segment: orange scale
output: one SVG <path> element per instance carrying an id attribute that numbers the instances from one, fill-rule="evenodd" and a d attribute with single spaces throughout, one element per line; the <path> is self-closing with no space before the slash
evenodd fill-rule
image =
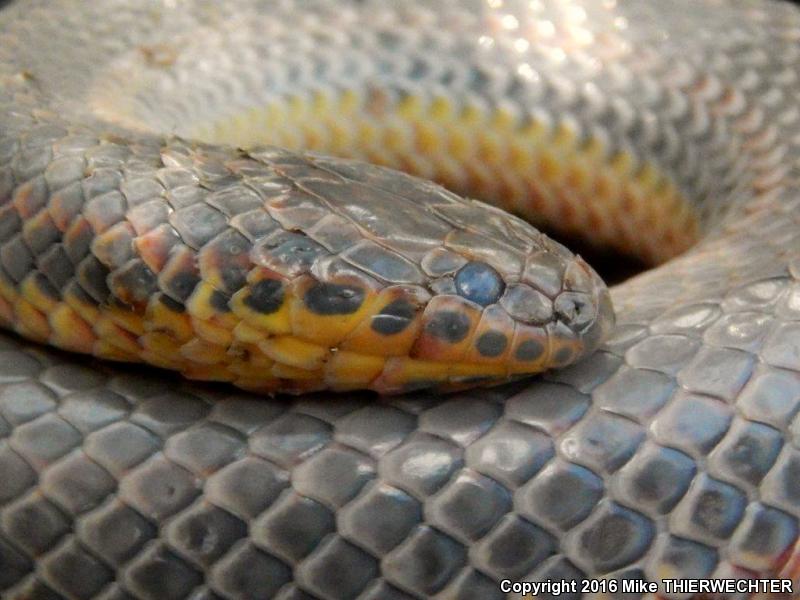
<path id="1" fill-rule="evenodd" d="M 221 364 L 188 364 L 181 372 L 186 378 L 199 381 L 224 382 L 229 382 L 235 380 L 235 376 L 228 370 L 227 365 Z"/>
<path id="2" fill-rule="evenodd" d="M 388 359 L 381 375 L 372 383 L 371 388 L 381 393 L 387 394 L 403 392 L 407 389 L 416 385 L 442 383 L 448 380 L 451 364 L 444 362 L 438 362 L 412 359 L 407 357 L 393 357 Z"/>
<path id="3" fill-rule="evenodd" d="M 562 159 L 550 151 L 542 151 L 537 160 L 536 169 L 541 179 L 552 185 L 559 184 L 564 174 Z"/>
<path id="4" fill-rule="evenodd" d="M 548 324 L 547 329 L 550 341 L 550 356 L 548 362 L 548 368 L 560 368 L 572 363 L 584 350 L 584 345 L 571 337 L 575 335 L 568 327 L 558 320 L 557 322 Z"/>
<path id="5" fill-rule="evenodd" d="M 275 363 L 270 370 L 270 374 L 275 377 L 282 379 L 298 380 L 319 381 L 323 381 L 323 372 L 318 369 L 304 369 L 281 363 Z"/>
<path id="6" fill-rule="evenodd" d="M 236 343 L 245 344 L 256 344 L 268 338 L 269 334 L 260 329 L 250 326 L 246 321 L 240 321 L 231 332 Z"/>
<path id="7" fill-rule="evenodd" d="M 419 121 L 414 124 L 414 140 L 416 148 L 423 154 L 430 155 L 435 154 L 441 151 L 443 137 L 438 127 L 426 122 Z"/>
<path id="8" fill-rule="evenodd" d="M 486 377 L 494 379 L 501 379 L 507 377 L 507 367 L 503 364 L 486 364 L 464 363 L 454 363 L 449 370 L 449 382 L 458 382 L 478 377 L 482 378 Z"/>
<path id="9" fill-rule="evenodd" d="M 473 156 L 474 146 L 472 142 L 472 136 L 465 130 L 456 128 L 448 130 L 447 147 L 448 154 L 457 160 L 463 163 Z"/>
<path id="10" fill-rule="evenodd" d="M 472 338 L 472 342 L 464 358 L 464 362 L 469 363 L 494 364 L 505 364 L 506 360 L 512 349 L 512 343 L 515 331 L 515 322 L 499 305 L 491 305 L 484 310 L 479 323 Z"/>
<path id="11" fill-rule="evenodd" d="M 497 175 L 494 170 L 480 159 L 476 159 L 466 165 L 467 171 L 467 180 L 469 181 L 468 188 L 476 190 L 476 197 L 496 198 L 500 196 L 497 193 Z"/>
<path id="12" fill-rule="evenodd" d="M 510 172 L 505 174 L 504 179 L 505 189 L 504 193 L 506 199 L 505 203 L 509 211 L 513 212 L 524 213 L 528 206 L 529 200 L 527 183 L 523 177 L 515 173 Z"/>
<path id="13" fill-rule="evenodd" d="M 95 233 L 87 219 L 82 216 L 77 216 L 69 225 L 65 231 L 61 242 L 67 247 L 80 244 L 82 240 L 93 238 Z"/>
<path id="14" fill-rule="evenodd" d="M 87 301 L 78 294 L 75 293 L 75 289 L 68 288 L 63 292 L 64 302 L 67 304 L 82 318 L 89 323 L 95 323 L 100 317 L 100 310 L 97 305 Z M 80 289 L 76 284 L 75 288 Z"/>
<path id="15" fill-rule="evenodd" d="M 180 350 L 181 344 L 166 333 L 152 332 L 142 336 L 140 340 L 143 350 L 140 355 L 142 359 L 148 363 L 160 367 L 179 371 L 185 362 L 180 355 Z"/>
<path id="16" fill-rule="evenodd" d="M 6 301 L 11 304 L 15 303 L 19 297 L 19 293 L 14 283 L 13 283 L 5 277 L 0 277 L 0 296 Z"/>
<path id="17" fill-rule="evenodd" d="M 20 335 L 41 343 L 46 343 L 51 335 L 50 325 L 45 314 L 36 308 L 33 304 L 22 298 L 18 298 L 14 308 L 16 317 L 15 322 L 15 329 Z"/>
<path id="18" fill-rule="evenodd" d="M 485 163 L 499 164 L 504 160 L 503 144 L 496 134 L 488 131 L 482 131 L 477 136 L 477 150 L 479 159 Z"/>
<path id="19" fill-rule="evenodd" d="M 184 290 L 186 284 L 182 282 L 177 284 L 182 279 L 192 281 L 199 278 L 196 255 L 192 249 L 181 243 L 179 243 L 172 247 L 166 262 L 158 271 L 158 278 L 159 288 L 163 290 L 179 290 L 180 298 L 181 301 L 185 300 L 182 291 L 187 293 L 192 290 Z M 173 294 L 173 299 L 177 299 Z"/>
<path id="20" fill-rule="evenodd" d="M 98 339 L 92 350 L 93 355 L 99 358 L 122 362 L 140 362 L 140 350 L 135 353 L 128 352 L 116 345 L 102 339 Z"/>
<path id="21" fill-rule="evenodd" d="M 76 187 L 69 186 L 53 193 L 47 206 L 47 210 L 52 218 L 54 224 L 60 231 L 65 232 L 69 227 L 75 217 L 79 212 L 78 208 L 82 202 L 82 193 L 78 192 L 78 202 L 73 201 L 76 195 L 74 193 L 75 189 L 81 189 L 74 184 Z"/>
<path id="22" fill-rule="evenodd" d="M 481 310 L 475 305 L 455 296 L 443 295 L 432 298 L 425 309 L 422 319 L 422 329 L 410 353 L 411 358 L 437 361 L 462 362 L 472 343 L 475 331 L 481 318 Z"/>
<path id="23" fill-rule="evenodd" d="M 565 184 L 576 193 L 585 194 L 589 188 L 592 177 L 590 166 L 576 159 L 576 161 L 566 169 Z"/>
<path id="24" fill-rule="evenodd" d="M 255 368 L 245 360 L 240 358 L 235 358 L 226 365 L 228 370 L 235 379 L 240 379 L 244 378 L 251 379 L 257 379 L 264 371 Z M 265 372 L 269 372 L 269 368 L 267 368 Z"/>
<path id="25" fill-rule="evenodd" d="M 40 196 L 41 186 L 45 185 L 44 179 L 40 177 L 26 182 L 19 186 L 14 193 L 12 199 L 12 203 L 22 220 L 25 221 L 35 216 L 41 210 L 41 205 L 39 200 Z"/>
<path id="26" fill-rule="evenodd" d="M 226 283 L 231 273 L 246 274 L 252 264 L 249 255 L 249 242 L 242 234 L 234 230 L 228 230 L 206 244 L 199 252 L 197 256 L 198 265 L 202 279 L 219 289 L 226 289 Z"/>
<path id="27" fill-rule="evenodd" d="M 250 350 L 230 361 L 229 370 L 238 377 L 254 381 L 261 378 L 268 378 L 271 369 L 274 364 L 274 361 L 265 356 L 255 346 L 255 350 Z"/>
<path id="28" fill-rule="evenodd" d="M 546 329 L 517 322 L 508 358 L 508 368 L 510 374 L 536 373 L 547 369 L 550 353 L 550 340 Z"/>
<path id="29" fill-rule="evenodd" d="M 39 310 L 46 313 L 52 311 L 59 304 L 59 300 L 46 293 L 38 283 L 38 279 L 36 273 L 31 273 L 23 280 L 19 286 L 19 291 L 23 298 Z"/>
<path id="30" fill-rule="evenodd" d="M 558 202 L 551 187 L 538 179 L 526 179 L 528 189 L 529 205 L 527 208 L 523 208 L 523 214 L 529 220 L 537 223 L 556 222 L 555 216 L 557 213 Z"/>
<path id="31" fill-rule="evenodd" d="M 23 224 L 22 233 L 24 241 L 31 247 L 35 247 L 35 239 L 46 232 L 53 232 L 57 229 L 55 223 L 46 209 L 41 210 L 26 219 L 23 215 L 19 215 L 24 218 Z"/>
<path id="32" fill-rule="evenodd" d="M 291 318 L 290 303 L 286 301 L 277 311 L 268 315 L 260 314 L 253 311 L 246 312 L 237 310 L 236 306 L 234 306 L 234 312 L 241 318 L 254 328 L 273 334 L 287 334 L 292 332 L 292 323 Z"/>
<path id="33" fill-rule="evenodd" d="M 163 224 L 146 233 L 135 238 L 134 245 L 139 256 L 150 269 L 155 273 L 159 273 L 164 267 L 170 257 L 170 252 L 175 245 L 181 240 L 170 224 Z"/>
<path id="34" fill-rule="evenodd" d="M 191 318 L 191 323 L 195 333 L 198 337 L 212 344 L 226 348 L 230 346 L 233 341 L 233 335 L 231 330 L 222 326 L 217 325 L 212 321 L 207 321 L 195 318 Z"/>
<path id="35" fill-rule="evenodd" d="M 138 337 L 126 329 L 117 324 L 104 312 L 97 321 L 92 324 L 93 329 L 98 338 L 98 340 L 116 348 L 127 355 L 137 356 L 141 349 L 138 341 Z"/>
<path id="36" fill-rule="evenodd" d="M 194 338 L 180 347 L 180 355 L 192 362 L 204 365 L 215 365 L 227 362 L 227 348 L 223 346 L 217 345 L 199 338 Z"/>
<path id="37" fill-rule="evenodd" d="M 177 371 L 181 371 L 185 361 L 178 361 L 146 350 L 142 350 L 137 358 L 148 365 L 168 370 Z"/>
<path id="38" fill-rule="evenodd" d="M 52 332 L 50 343 L 63 349 L 90 354 L 96 339 L 90 325 L 65 303 L 60 303 L 54 310 L 49 313 L 48 318 Z"/>
<path id="39" fill-rule="evenodd" d="M 156 295 L 151 298 L 146 309 L 144 324 L 145 330 L 149 332 L 159 332 L 167 334 L 180 342 L 185 342 L 192 338 L 194 334 L 190 316 L 184 312 L 180 312 L 173 310 Z"/>
<path id="40" fill-rule="evenodd" d="M 91 243 L 91 251 L 95 258 L 112 272 L 111 281 L 113 281 L 128 269 L 124 266 L 128 259 L 134 257 L 132 248 L 133 242 L 133 229 L 127 222 L 120 222 L 95 237 Z M 111 284 L 116 296 L 122 299 L 126 297 L 135 295 L 132 291 L 131 282 L 124 283 L 124 276 L 119 282 Z M 112 273 L 121 268 L 121 273 Z M 123 251 L 127 256 L 122 256 Z M 141 302 L 136 302 L 137 306 Z"/>
<path id="41" fill-rule="evenodd" d="M 145 331 L 145 324 L 142 315 L 133 312 L 119 307 L 107 307 L 105 311 L 106 316 L 112 320 L 116 325 L 137 336 L 142 335 Z"/>
<path id="42" fill-rule="evenodd" d="M 384 368 L 386 361 L 383 357 L 372 356 L 346 351 L 336 351 L 324 366 L 325 382 L 332 387 L 339 385 L 351 385 L 358 384 L 362 387 L 366 386 L 380 375 Z"/>
<path id="43" fill-rule="evenodd" d="M 167 333 L 159 332 L 147 332 L 139 338 L 141 346 L 147 351 L 169 359 L 179 360 L 180 349 L 183 344 Z"/>
<path id="44" fill-rule="evenodd" d="M 388 356 L 408 356 L 421 328 L 423 308 L 431 297 L 424 289 L 406 286 L 391 286 L 379 293 L 372 307 L 372 314 L 361 322 L 341 344 L 341 349 L 369 355 Z"/>
<path id="45" fill-rule="evenodd" d="M 646 162 L 641 167 L 639 171 L 635 176 L 634 182 L 646 190 L 651 191 L 655 190 L 660 183 L 662 178 L 660 170 L 651 162 Z"/>
<path id="46" fill-rule="evenodd" d="M 12 304 L 0 295 L 0 320 L 3 324 L 3 326 L 8 327 L 13 323 L 14 319 L 14 312 Z"/>
<path id="47" fill-rule="evenodd" d="M 268 357 L 278 363 L 307 370 L 320 369 L 330 353 L 327 348 L 290 336 L 279 336 L 262 341 L 258 344 L 258 348 Z"/>
<path id="48" fill-rule="evenodd" d="M 336 347 L 362 322 L 373 313 L 377 294 L 372 290 L 367 288 L 365 282 L 320 282 L 309 276 L 302 276 L 293 282 L 289 299 L 291 326 L 293 335 L 323 346 Z"/>
<path id="49" fill-rule="evenodd" d="M 186 302 L 186 308 L 191 316 L 201 319 L 210 319 L 217 315 L 219 311 L 219 307 L 214 305 L 212 299 L 217 291 L 213 286 L 206 282 L 202 281 L 196 285 L 193 292 Z"/>
<path id="50" fill-rule="evenodd" d="M 253 270 L 248 277 L 248 284 L 233 295 L 229 304 L 232 311 L 241 321 L 237 326 L 237 330 L 243 323 L 245 327 L 241 330 L 243 334 L 249 337 L 249 341 L 254 341 L 252 331 L 248 335 L 247 328 L 259 332 L 259 339 L 263 339 L 268 334 L 288 334 L 292 332 L 289 297 L 290 293 L 289 288 L 284 281 L 284 297 L 280 307 L 269 313 L 260 312 L 249 305 L 248 301 L 253 290 L 253 286 L 261 282 L 272 281 L 283 281 L 276 277 L 265 277 L 260 270 Z"/>
<path id="51" fill-rule="evenodd" d="M 611 157 L 608 163 L 617 179 L 623 181 L 627 181 L 631 179 L 637 166 L 637 160 L 633 155 L 626 151 L 620 151 Z"/>
<path id="52" fill-rule="evenodd" d="M 210 321 L 218 325 L 232 330 L 238 322 L 237 317 L 230 311 L 229 302 L 230 298 L 205 281 L 200 281 L 186 303 L 187 312 L 193 317 L 205 321 Z"/>

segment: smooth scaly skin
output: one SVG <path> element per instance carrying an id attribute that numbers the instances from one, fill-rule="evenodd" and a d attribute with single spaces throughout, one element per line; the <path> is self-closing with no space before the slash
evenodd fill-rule
<path id="1" fill-rule="evenodd" d="M 800 18 L 790 7 L 771 3 L 738 10 L 728 4 L 603 7 L 583 18 L 572 4 L 526 3 L 543 53 L 516 58 L 535 70 L 529 99 L 552 111 L 550 118 L 596 125 L 610 148 L 645 157 L 667 175 L 696 209 L 704 239 L 689 253 L 612 290 L 619 323 L 610 340 L 586 362 L 529 382 L 439 398 L 423 393 L 378 401 L 367 395 L 266 400 L 179 381 L 163 373 L 91 362 L 4 337 L 0 376 L 0 586 L 4 598 L 77 597 L 485 598 L 500 597 L 497 581 L 597 577 L 797 576 L 800 462 L 795 417 L 800 405 L 800 241 L 797 234 L 798 82 Z M 194 24 L 166 4 L 148 4 L 139 13 L 109 4 L 35 7 L 22 2 L 0 14 L 0 76 L 4 77 L 0 156 L 16 178 L 0 180 L 4 196 L 22 179 L 45 171 L 62 145 L 41 129 L 25 144 L 30 119 L 85 120 L 86 103 L 66 101 L 55 118 L 33 107 L 50 81 L 64 98 L 99 98 L 92 110 L 116 109 L 129 116 L 144 113 L 119 105 L 136 86 L 137 72 L 116 70 L 95 87 L 96 66 L 133 45 L 155 64 L 171 62 L 169 46 L 149 46 L 155 26 L 170 41 L 186 42 L 168 32 Z M 498 46 L 528 22 L 513 6 L 494 6 L 476 23 L 455 10 L 439 22 L 418 6 L 410 11 L 415 27 L 458 32 L 468 45 L 479 29 Z M 220 115 L 201 114 L 209 102 L 183 105 L 139 98 L 164 120 L 152 126 L 172 132 Z M 192 49 L 208 48 L 207 78 L 254 66 L 255 56 L 220 52 L 208 30 Z M 224 15 L 210 5 L 194 13 L 209 27 L 217 24 L 248 39 L 252 7 L 227 3 Z M 120 156 L 71 137 L 70 147 L 97 156 L 92 186 L 115 188 Z M 353 13 L 308 5 L 335 32 Z M 371 21 L 399 31 L 392 12 L 366 8 L 362 32 Z M 180 159 L 166 153 L 161 189 L 180 179 Z M 298 37 L 315 17 L 292 16 L 290 37 Z M 162 98 L 199 97 L 179 88 L 165 87 Z M 135 166 L 145 180 L 156 174 L 146 161 Z M 241 91 L 212 81 L 221 97 Z"/>

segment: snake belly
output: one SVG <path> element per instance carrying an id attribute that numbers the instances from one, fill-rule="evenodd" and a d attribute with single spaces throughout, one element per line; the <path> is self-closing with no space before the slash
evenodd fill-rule
<path id="1" fill-rule="evenodd" d="M 785 577 L 800 585 L 800 254 L 798 178 L 800 151 L 800 13 L 778 2 L 418 2 L 399 7 L 379 2 L 38 2 L 12 2 L 0 9 L 0 246 L 2 318 L 26 336 L 110 358 L 128 359 L 141 326 L 124 307 L 149 302 L 147 271 L 125 270 L 117 301 L 95 314 L 90 299 L 65 304 L 66 282 L 51 281 L 72 258 L 44 250 L 62 241 L 57 218 L 81 214 L 90 228 L 74 228 L 70 247 L 113 262 L 132 250 L 119 219 L 148 231 L 216 183 L 226 193 L 204 206 L 249 206 L 250 192 L 277 189 L 264 170 L 278 161 L 285 177 L 305 178 L 310 165 L 323 168 L 310 187 L 364 175 L 341 162 L 274 149 L 247 150 L 263 142 L 318 149 L 397 166 L 494 202 L 527 218 L 663 264 L 611 289 L 618 324 L 598 350 L 584 361 L 530 380 L 443 396 L 421 390 L 397 397 L 319 392 L 291 400 L 250 395 L 225 385 L 191 383 L 169 374 L 65 353 L 0 335 L 0 587 L 3 598 L 502 598 L 501 581 Z M 223 342 L 230 333 L 216 291 L 237 268 L 235 252 L 210 255 L 204 264 L 219 277 L 186 307 L 200 340 Z M 572 254 L 535 236 L 541 252 L 563 259 L 556 289 L 591 296 L 603 316 L 602 288 Z M 460 382 L 465 373 L 414 364 L 400 370 L 384 391 L 401 391 L 404 383 Z M 371 187 L 430 199 L 432 187 L 376 167 Z M 510 217 L 497 227 L 492 208 L 457 216 L 518 241 L 531 231 Z M 304 391 L 314 350 L 286 344 L 273 353 L 306 360 L 278 371 Z M 166 299 L 152 310 L 164 333 L 179 337 L 185 322 L 175 300 Z M 330 380 L 364 387 L 359 376 L 378 367 L 353 350 L 357 363 L 343 361 Z M 276 206 L 291 233 L 315 218 L 313 204 Z M 174 246 L 156 234 L 135 249 L 162 267 Z M 208 235 L 209 217 L 181 220 L 180 243 Z M 81 281 L 94 291 L 113 284 L 102 269 L 84 267 Z M 462 246 L 496 257 L 497 237 L 461 239 Z M 154 337 L 152 362 L 171 368 L 169 339 Z M 198 364 L 216 364 L 214 343 L 194 344 L 192 357 Z M 87 349 L 84 322 L 102 329 L 101 345 Z M 281 361 L 236 367 L 246 388 L 252 374 Z M 262 283 L 250 307 L 269 305 L 273 284 Z M 404 249 L 426 244 L 424 221 Z M 551 270 L 535 262 L 531 279 L 541 285 Z M 231 381 L 211 367 L 188 375 Z M 455 350 L 431 343 L 424 348 L 437 358 Z M 336 307 L 351 301 L 355 292 L 340 290 Z M 23 285 L 15 272 L 43 274 Z M 557 356 L 554 333 L 540 337 Z M 263 327 L 281 327 L 277 309 Z M 318 257 L 292 244 L 292 256 Z M 570 361 L 585 348 L 567 345 Z"/>

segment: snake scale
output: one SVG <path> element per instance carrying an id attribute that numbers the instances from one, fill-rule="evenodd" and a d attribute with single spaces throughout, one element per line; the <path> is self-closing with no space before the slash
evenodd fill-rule
<path id="1" fill-rule="evenodd" d="M 191 599 L 242 598 L 319 599 L 502 598 L 500 581 L 785 577 L 800 583 L 800 79 L 800 13 L 788 3 L 743 1 L 481 0 L 399 3 L 373 1 L 19 0 L 0 7 L 0 321 L 18 334 L 0 334 L 0 593 L 3 598 Z M 639 257 L 654 267 L 609 291 L 586 263 L 521 220 Z M 520 219 L 386 167 L 396 167 L 514 212 Z M 124 362 L 142 360 L 207 382 L 193 383 L 167 371 Z M 275 391 L 312 392 L 289 400 Z M 519 375 L 567 365 L 526 380 Z"/>

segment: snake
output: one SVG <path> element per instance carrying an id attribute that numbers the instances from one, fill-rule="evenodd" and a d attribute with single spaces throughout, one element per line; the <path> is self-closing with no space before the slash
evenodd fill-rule
<path id="1" fill-rule="evenodd" d="M 656 591 L 632 586 L 624 598 L 688 598 L 694 592 L 667 588 L 664 581 L 745 582 L 723 597 L 791 597 L 800 583 L 800 232 L 800 14 L 792 4 L 769 0 L 450 0 L 392 3 L 375 0 L 103 0 L 16 0 L 0 6 L 0 322 L 7 331 L 0 334 L 0 595 L 5 599 L 453 599 L 517 597 L 519 583 L 538 584 L 539 598 L 621 597 L 624 582 L 659 584 Z M 608 289 L 592 266 L 554 239 L 582 239 L 589 249 L 640 259 L 644 271 Z M 757 587 L 763 578 L 782 579 L 780 590 Z"/>

